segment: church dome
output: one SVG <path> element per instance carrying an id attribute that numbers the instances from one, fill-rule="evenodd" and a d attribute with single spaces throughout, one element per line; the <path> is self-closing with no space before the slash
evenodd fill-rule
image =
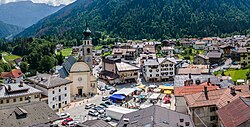
<path id="1" fill-rule="evenodd" d="M 89 66 L 84 62 L 77 62 L 74 64 L 73 65 L 70 70 L 71 74 L 73 72 L 89 72 L 90 70 Z"/>

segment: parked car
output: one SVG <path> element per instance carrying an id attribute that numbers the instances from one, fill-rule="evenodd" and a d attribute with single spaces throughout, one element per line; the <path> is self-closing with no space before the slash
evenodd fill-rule
<path id="1" fill-rule="evenodd" d="M 100 105 L 98 106 L 96 107 L 98 108 L 105 109 L 107 107 Z"/>
<path id="2" fill-rule="evenodd" d="M 88 109 L 93 108 L 97 105 L 93 103 L 90 103 L 85 105 L 85 109 Z"/>
<path id="3" fill-rule="evenodd" d="M 105 85 L 105 88 L 106 90 L 110 90 L 111 88 L 109 85 Z"/>
<path id="4" fill-rule="evenodd" d="M 112 105 L 112 102 L 108 101 L 106 101 L 105 104 L 108 105 Z"/>
<path id="5" fill-rule="evenodd" d="M 105 104 L 106 103 L 101 103 L 100 105 L 106 108 L 108 108 L 109 105 Z"/>
<path id="6" fill-rule="evenodd" d="M 111 117 L 104 115 L 106 114 L 101 114 L 99 115 L 98 115 L 97 119 L 99 119 L 103 120 L 107 122 L 110 122 L 112 120 Z"/>
<path id="7" fill-rule="evenodd" d="M 62 119 L 70 117 L 70 114 L 68 113 L 61 113 L 60 115 L 60 119 L 61 117 Z"/>
<path id="8" fill-rule="evenodd" d="M 99 114 L 96 110 L 92 109 L 90 109 L 88 113 L 89 115 L 94 116 L 98 116 Z"/>
<path id="9" fill-rule="evenodd" d="M 92 108 L 100 114 L 103 114 L 105 112 L 104 109 L 103 109 L 100 107 L 94 107 L 96 108 Z"/>
<path id="10" fill-rule="evenodd" d="M 112 94 L 118 91 L 116 90 L 118 89 L 113 89 L 115 90 L 112 90 L 108 93 Z"/>
<path id="11" fill-rule="evenodd" d="M 102 102 L 103 101 L 109 100 L 109 97 L 107 96 L 103 96 L 102 98 Z"/>
<path id="12" fill-rule="evenodd" d="M 106 90 L 102 87 L 104 86 L 98 85 L 98 89 L 101 91 L 102 91 Z"/>
<path id="13" fill-rule="evenodd" d="M 62 121 L 62 125 L 64 125 L 64 126 L 68 124 L 68 122 L 69 122 L 73 121 L 73 119 L 69 117 L 70 118 L 66 118 L 66 119 Z"/>
<path id="14" fill-rule="evenodd" d="M 80 122 L 77 121 L 71 121 L 67 123 L 66 126 L 69 127 L 75 127 L 77 123 L 78 124 Z"/>

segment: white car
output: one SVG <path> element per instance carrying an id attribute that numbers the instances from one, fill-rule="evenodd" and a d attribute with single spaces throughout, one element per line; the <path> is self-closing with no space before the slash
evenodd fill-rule
<path id="1" fill-rule="evenodd" d="M 68 113 L 61 113 L 60 115 L 60 119 L 61 117 L 62 119 L 70 117 L 70 114 Z"/>
<path id="2" fill-rule="evenodd" d="M 80 122 L 77 121 L 71 121 L 67 123 L 66 126 L 69 127 L 76 127 L 74 126 Z"/>
<path id="3" fill-rule="evenodd" d="M 99 119 L 103 120 L 107 122 L 110 122 L 112 118 L 103 114 L 99 114 L 101 115 L 98 115 L 97 119 Z"/>
<path id="4" fill-rule="evenodd" d="M 90 109 L 88 113 L 89 115 L 94 116 L 98 116 L 99 114 L 96 110 Z"/>

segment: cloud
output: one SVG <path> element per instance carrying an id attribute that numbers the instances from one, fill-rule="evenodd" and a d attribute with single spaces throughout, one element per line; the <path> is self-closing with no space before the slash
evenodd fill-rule
<path id="1" fill-rule="evenodd" d="M 0 5 L 3 4 L 5 4 L 11 2 L 27 1 L 31 1 L 35 3 L 45 3 L 50 5 L 57 6 L 63 4 L 67 5 L 75 1 L 76 0 L 0 0 Z"/>

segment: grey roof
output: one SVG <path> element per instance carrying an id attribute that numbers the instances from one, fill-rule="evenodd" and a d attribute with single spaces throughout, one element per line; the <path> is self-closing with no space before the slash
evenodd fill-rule
<path id="1" fill-rule="evenodd" d="M 167 58 L 158 58 L 158 61 L 160 64 L 165 62 L 168 61 L 173 62 L 171 63 L 176 64 L 177 63 L 175 58 L 165 57 Z"/>
<path id="2" fill-rule="evenodd" d="M 27 80 L 33 82 L 33 83 L 48 89 L 51 88 L 59 86 L 64 85 L 71 83 L 72 83 L 72 81 L 65 79 L 61 78 L 48 74 L 38 74 L 38 75 L 31 77 L 27 78 Z"/>
<path id="3" fill-rule="evenodd" d="M 187 114 L 187 106 L 186 101 L 184 97 L 175 97 L 176 101 L 176 111 L 184 114 Z"/>
<path id="4" fill-rule="evenodd" d="M 88 120 L 82 123 L 77 124 L 76 127 L 112 127 L 110 124 L 102 120 Z"/>
<path id="5" fill-rule="evenodd" d="M 125 122 L 124 121 L 123 119 L 129 119 L 129 124 L 128 122 L 127 127 L 173 127 L 177 126 L 178 123 L 179 127 L 181 125 L 187 127 L 194 127 L 194 124 L 189 115 L 184 114 L 170 110 L 166 108 L 158 106 L 159 105 L 154 105 L 144 109 L 133 112 L 126 114 L 124 114 L 122 118 L 120 120 L 117 127 L 124 127 Z M 189 126 L 185 126 L 186 121 L 187 122 L 189 122 Z M 182 121 L 179 119 L 183 119 L 184 121 L 180 122 Z"/>
<path id="6" fill-rule="evenodd" d="M 62 65 L 64 67 L 60 69 L 59 68 L 58 72 L 61 78 L 64 78 L 68 76 L 71 68 L 73 65 L 73 64 L 77 62 L 77 60 L 72 56 L 71 56 L 67 58 Z"/>
<path id="7" fill-rule="evenodd" d="M 206 55 L 210 58 L 221 58 L 222 54 L 221 52 L 217 52 L 213 51 L 214 52 L 210 52 Z"/>
<path id="8" fill-rule="evenodd" d="M 192 78 L 193 82 L 196 82 L 194 81 L 198 79 L 202 82 L 200 83 L 207 82 L 208 80 L 209 77 L 211 82 L 213 84 L 220 84 L 220 82 L 218 78 L 219 77 L 217 77 L 213 75 L 206 75 L 200 74 L 202 75 L 191 75 L 191 80 Z M 177 87 L 184 86 L 184 81 L 188 80 L 189 79 L 189 75 L 175 75 L 174 80 L 174 86 Z"/>
<path id="9" fill-rule="evenodd" d="M 43 92 L 37 89 L 32 87 L 25 84 L 24 83 L 21 87 L 20 83 L 16 83 L 14 84 L 4 84 L 0 85 L 0 98 L 7 98 L 16 97 L 20 97 L 32 94 L 36 94 L 41 93 Z M 10 89 L 7 88 L 11 87 L 10 88 Z"/>
<path id="10" fill-rule="evenodd" d="M 156 60 L 158 59 L 147 59 L 149 60 L 144 60 L 144 66 L 155 65 L 159 65 L 158 61 Z"/>
<path id="11" fill-rule="evenodd" d="M 33 103 L 28 103 L 15 105 L 7 106 L 0 106 L 0 126 L 3 127 L 25 127 L 33 125 L 41 124 L 51 122 L 49 121 L 54 121 L 60 118 L 57 116 L 55 112 L 51 109 L 49 107 L 45 102 L 31 102 Z"/>

